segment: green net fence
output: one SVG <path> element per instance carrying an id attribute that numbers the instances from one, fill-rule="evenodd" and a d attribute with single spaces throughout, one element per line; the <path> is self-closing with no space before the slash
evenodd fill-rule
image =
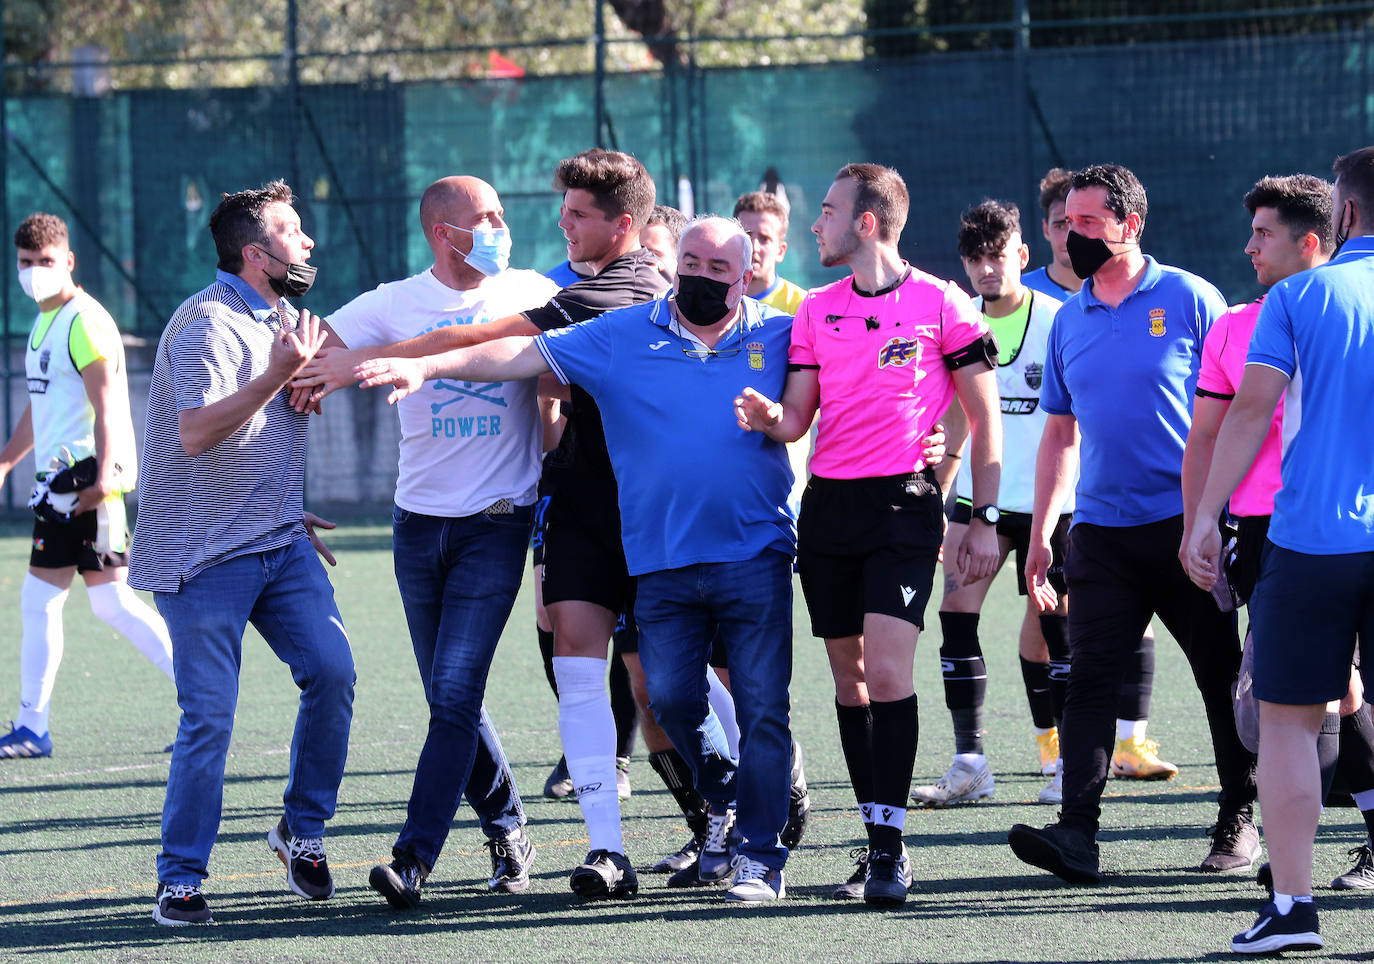
<path id="1" fill-rule="evenodd" d="M 1327 177 L 1335 156 L 1374 141 L 1374 91 L 1369 28 L 1362 23 L 1321 33 L 1044 46 L 1016 45 L 782 66 L 694 67 L 692 63 L 649 71 L 494 79 L 394 80 L 373 77 L 347 83 L 114 90 L 86 97 L 72 91 L 8 95 L 4 102 L 4 209 L 9 227 L 36 209 L 68 219 L 78 260 L 77 280 L 108 307 L 127 333 L 146 342 L 131 349 L 131 370 L 150 368 L 152 347 L 174 307 L 213 278 L 214 252 L 205 223 L 220 194 L 284 176 L 293 184 L 320 272 L 305 306 L 325 315 L 365 289 L 424 269 L 430 256 L 418 227 L 418 195 L 436 178 L 457 172 L 490 180 L 502 196 L 515 240 L 513 263 L 547 270 L 565 258 L 551 178 L 557 160 L 601 141 L 639 156 L 657 180 L 661 202 L 679 203 L 688 185 L 696 210 L 729 213 L 735 198 L 775 171 L 791 202 L 790 248 L 780 272 L 805 287 L 837 277 L 818 264 L 809 228 L 835 170 L 848 161 L 876 161 L 897 167 L 910 187 L 913 209 L 900 246 L 907 259 L 936 274 L 963 280 L 953 242 L 960 210 L 987 196 L 1018 202 L 1036 265 L 1050 254 L 1040 235 L 1036 185 L 1046 168 L 1109 161 L 1131 166 L 1149 190 L 1145 250 L 1214 281 L 1233 303 L 1260 293 L 1243 248 L 1250 232 L 1241 197 L 1264 174 L 1308 172 Z M 317 427 L 311 458 L 311 493 L 321 500 L 372 504 L 389 499 L 395 479 L 395 418 L 377 398 L 339 392 Z M 34 311 L 10 270 L 0 281 L 0 315 L 9 347 L 4 420 L 11 427 L 25 403 L 21 345 Z M 134 377 L 135 413 L 141 417 L 146 380 Z M 599 124 L 595 109 L 599 86 L 605 109 Z"/>

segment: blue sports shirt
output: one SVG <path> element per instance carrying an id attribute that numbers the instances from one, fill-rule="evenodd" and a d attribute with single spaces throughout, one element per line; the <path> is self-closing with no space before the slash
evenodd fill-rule
<path id="1" fill-rule="evenodd" d="M 602 416 L 608 450 L 618 484 L 624 551 L 631 576 L 703 563 L 746 561 L 769 549 L 795 552 L 795 521 L 787 501 L 793 478 L 785 446 L 761 434 L 740 429 L 733 414 L 733 399 L 748 385 L 770 397 L 780 398 L 786 381 L 792 317 L 747 298 L 741 300 L 743 319 L 707 356 L 694 357 L 686 352 L 695 347 L 669 326 L 673 311 L 668 300 L 660 299 L 605 313 L 596 318 L 537 336 L 536 346 L 560 382 L 579 385 L 595 399 Z"/>
<path id="2" fill-rule="evenodd" d="M 1374 237 L 1364 236 L 1348 240 L 1337 257 L 1326 265 L 1291 276 L 1273 287 L 1261 308 L 1246 363 L 1277 369 L 1291 378 L 1284 410 L 1284 451 L 1281 467 L 1282 487 L 1276 497 L 1269 538 L 1276 544 L 1301 553 L 1325 555 L 1374 551 L 1374 458 L 1369 445 L 1370 416 L 1374 405 Z"/>
<path id="3" fill-rule="evenodd" d="M 1050 277 L 1046 267 L 1042 267 L 1022 274 L 1021 281 L 1025 286 L 1062 302 L 1072 297 L 1076 292 L 1070 291 L 1061 286 Z"/>
<path id="4" fill-rule="evenodd" d="M 1204 279 L 1146 257 L 1146 270 L 1137 288 L 1114 310 L 1094 297 L 1091 280 L 1058 310 L 1051 331 L 1040 404 L 1048 413 L 1075 416 L 1081 431 L 1081 464 L 1073 521 L 1108 526 L 1135 526 L 1182 514 L 1181 460 L 1191 421 L 1193 399 L 1205 334 L 1227 306 L 1219 291 Z"/>

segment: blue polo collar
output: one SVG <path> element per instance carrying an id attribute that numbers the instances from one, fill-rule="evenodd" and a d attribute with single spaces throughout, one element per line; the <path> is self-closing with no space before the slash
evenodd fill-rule
<path id="1" fill-rule="evenodd" d="M 265 301 L 260 294 L 238 275 L 219 269 L 216 274 L 218 280 L 228 285 L 242 298 L 257 321 L 266 322 L 276 314 L 276 308 Z"/>
<path id="2" fill-rule="evenodd" d="M 735 325 L 725 333 L 722 342 L 739 330 L 749 331 L 763 324 L 760 305 L 756 299 L 746 296 L 740 300 L 740 306 L 743 312 L 743 326 L 740 325 L 738 319 Z M 666 329 L 674 318 L 670 301 L 674 292 L 670 292 L 663 297 L 651 302 L 650 321 Z"/>
<path id="3" fill-rule="evenodd" d="M 1149 255 L 1144 255 L 1146 266 L 1143 276 L 1135 289 L 1123 299 L 1123 303 L 1138 293 L 1149 290 L 1155 286 L 1163 277 L 1163 273 L 1154 258 Z M 1093 288 L 1093 279 L 1089 278 L 1085 283 L 1081 292 L 1085 306 L 1107 307 L 1104 303 L 1096 297 Z"/>
<path id="4" fill-rule="evenodd" d="M 1338 255 L 1332 259 L 1332 263 L 1339 262 L 1347 259 L 1347 256 L 1358 257 L 1367 256 L 1374 253 L 1374 235 L 1363 235 L 1350 238 L 1343 244 Z"/>

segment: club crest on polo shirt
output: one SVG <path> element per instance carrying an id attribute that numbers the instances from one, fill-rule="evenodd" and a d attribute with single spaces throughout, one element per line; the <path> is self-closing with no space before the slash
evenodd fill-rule
<path id="1" fill-rule="evenodd" d="M 1040 390 L 1043 379 L 1043 366 L 1039 363 L 1031 362 L 1026 364 L 1023 370 L 1024 378 L 1029 388 L 1033 390 Z"/>
<path id="2" fill-rule="evenodd" d="M 751 342 L 746 345 L 746 349 L 748 353 L 748 363 L 751 370 L 761 371 L 764 367 L 764 344 L 761 342 Z"/>
<path id="3" fill-rule="evenodd" d="M 920 344 L 915 339 L 909 339 L 898 336 L 891 339 L 880 349 L 878 360 L 878 367 L 882 369 L 890 367 L 905 367 L 920 360 Z"/>
<path id="4" fill-rule="evenodd" d="M 1154 337 L 1162 337 L 1166 332 L 1165 320 L 1166 314 L 1165 308 L 1154 308 L 1149 311 L 1150 334 Z"/>

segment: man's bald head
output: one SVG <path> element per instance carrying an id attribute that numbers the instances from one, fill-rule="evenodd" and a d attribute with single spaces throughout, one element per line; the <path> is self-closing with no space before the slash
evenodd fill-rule
<path id="1" fill-rule="evenodd" d="M 695 218 L 684 228 L 679 243 L 680 256 L 689 250 L 699 247 L 703 242 L 721 251 L 729 252 L 732 260 L 737 257 L 740 272 L 752 262 L 752 242 L 742 225 L 736 219 L 713 215 Z"/>
<path id="2" fill-rule="evenodd" d="M 501 206 L 495 190 L 491 185 L 479 178 L 471 176 L 449 176 L 435 181 L 423 193 L 420 204 L 420 215 L 423 229 L 427 237 L 432 237 L 434 225 L 445 222 L 465 226 L 474 218 L 474 214 L 487 210 L 499 210 Z"/>

